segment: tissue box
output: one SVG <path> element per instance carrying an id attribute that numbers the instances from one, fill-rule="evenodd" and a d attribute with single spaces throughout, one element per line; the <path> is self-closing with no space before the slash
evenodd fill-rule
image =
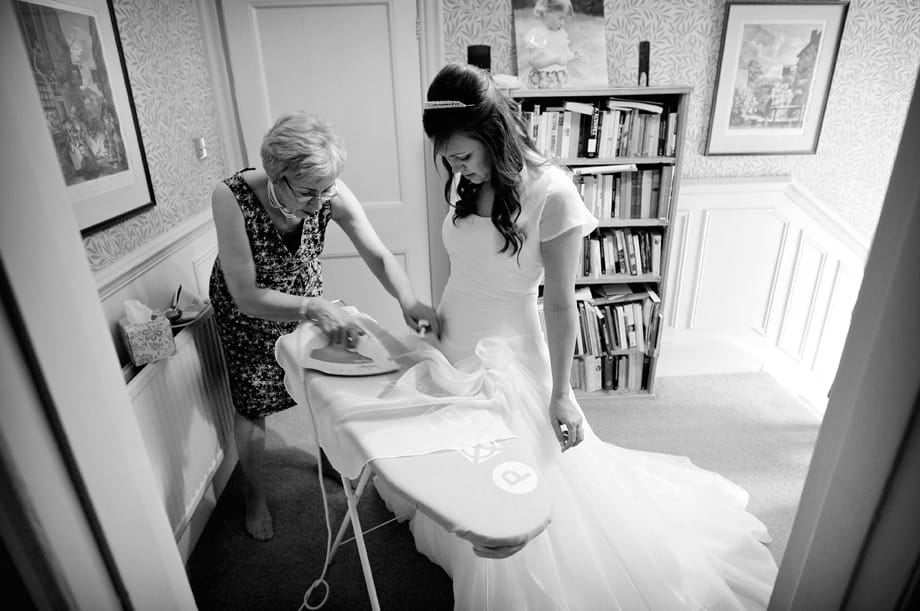
<path id="1" fill-rule="evenodd" d="M 155 312 L 154 317 L 148 322 L 136 324 L 129 323 L 126 318 L 119 319 L 119 325 L 121 334 L 133 363 L 138 366 L 168 357 L 176 354 L 176 346 L 168 319 L 160 312 Z"/>

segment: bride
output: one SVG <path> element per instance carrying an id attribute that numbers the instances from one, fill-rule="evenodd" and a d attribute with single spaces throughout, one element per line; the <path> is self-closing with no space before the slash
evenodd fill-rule
<path id="1" fill-rule="evenodd" d="M 531 449 L 553 496 L 551 524 L 518 552 L 498 560 L 479 556 L 470 545 L 418 512 L 411 517 L 411 528 L 418 549 L 452 575 L 456 609 L 483 610 L 557 609 L 592 610 L 763 609 L 767 604 L 778 567 L 763 543 L 770 540 L 763 523 L 745 511 L 747 492 L 719 475 L 694 466 L 687 458 L 625 449 L 600 441 L 586 421 L 569 384 L 577 321 L 574 295 L 575 273 L 582 237 L 597 226 L 565 172 L 538 153 L 527 136 L 515 104 L 496 88 L 487 72 L 458 62 L 444 67 L 429 86 L 423 126 L 450 175 L 444 191 L 452 207 L 441 228 L 452 270 L 439 307 L 440 339 L 437 346 L 457 371 L 491 370 L 510 389 L 502 418 Z M 406 509 L 398 497 L 381 486 L 380 493 L 397 515 Z M 544 286 L 545 337 L 541 328 L 537 305 L 539 282 Z"/>

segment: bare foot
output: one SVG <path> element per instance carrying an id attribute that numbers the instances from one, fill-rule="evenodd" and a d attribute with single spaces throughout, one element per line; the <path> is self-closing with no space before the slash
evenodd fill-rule
<path id="1" fill-rule="evenodd" d="M 246 501 L 246 529 L 250 536 L 257 540 L 262 541 L 270 540 L 273 536 L 273 521 L 266 502 L 264 498 Z"/>

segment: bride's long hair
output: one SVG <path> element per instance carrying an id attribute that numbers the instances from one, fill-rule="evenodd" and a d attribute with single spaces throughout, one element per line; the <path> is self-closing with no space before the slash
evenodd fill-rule
<path id="1" fill-rule="evenodd" d="M 459 133 L 483 143 L 491 155 L 493 167 L 491 182 L 496 196 L 491 214 L 492 223 L 504 238 L 504 246 L 499 252 L 517 255 L 526 236 L 515 224 L 521 210 L 521 172 L 525 164 L 533 168 L 548 161 L 537 151 L 527 131 L 517 104 L 498 89 L 489 72 L 464 63 L 449 63 L 441 69 L 428 88 L 427 102 L 462 102 L 462 107 L 446 105 L 426 108 L 423 114 L 423 128 L 433 143 L 436 157 L 452 134 Z M 480 187 L 461 176 L 457 190 L 459 199 L 454 208 L 453 222 L 475 213 L 475 195 Z M 444 192 L 449 204 L 453 177 L 450 165 L 445 158 L 441 160 L 448 173 Z"/>

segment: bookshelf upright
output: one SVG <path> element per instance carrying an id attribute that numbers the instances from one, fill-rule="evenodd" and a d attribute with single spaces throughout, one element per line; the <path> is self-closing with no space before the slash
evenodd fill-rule
<path id="1" fill-rule="evenodd" d="M 579 322 L 572 372 L 572 384 L 578 394 L 595 393 L 638 396 L 653 394 L 666 294 L 668 264 L 680 179 L 680 171 L 690 87 L 661 87 L 611 88 L 580 90 L 513 90 L 536 147 L 568 168 L 587 206 L 599 220 L 599 227 L 583 240 L 581 265 L 576 284 Z"/>

